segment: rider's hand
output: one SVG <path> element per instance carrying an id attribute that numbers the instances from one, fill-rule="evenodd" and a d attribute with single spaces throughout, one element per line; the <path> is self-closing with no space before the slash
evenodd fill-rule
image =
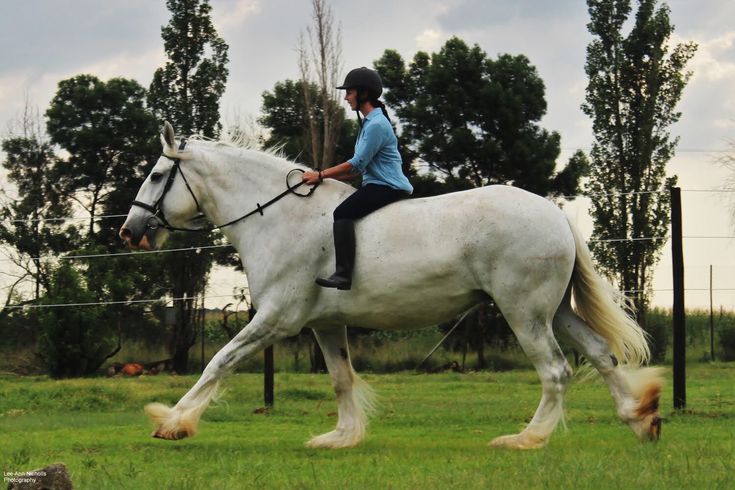
<path id="1" fill-rule="evenodd" d="M 315 185 L 322 181 L 321 180 L 319 172 L 307 171 L 302 176 L 302 182 L 303 182 L 309 185 Z"/>

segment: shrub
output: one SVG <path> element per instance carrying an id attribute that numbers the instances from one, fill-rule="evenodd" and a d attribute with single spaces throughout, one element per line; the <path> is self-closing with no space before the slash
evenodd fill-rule
<path id="1" fill-rule="evenodd" d="M 43 310 L 39 316 L 38 352 L 49 374 L 55 377 L 70 377 L 91 374 L 95 372 L 115 346 L 115 337 L 104 314 L 104 310 L 97 306 L 49 308 Z M 84 283 L 79 273 L 67 263 L 54 272 L 48 294 L 41 301 L 46 304 L 85 303 L 94 302 L 95 296 Z"/>
<path id="2" fill-rule="evenodd" d="M 660 363 L 664 361 L 669 343 L 669 337 L 671 326 L 667 322 L 655 317 L 653 318 L 649 317 L 646 330 L 649 336 L 649 345 L 651 353 L 651 363 Z"/>
<path id="3" fill-rule="evenodd" d="M 721 350 L 721 359 L 725 361 L 735 361 L 735 324 L 725 324 L 720 327 L 719 333 Z"/>

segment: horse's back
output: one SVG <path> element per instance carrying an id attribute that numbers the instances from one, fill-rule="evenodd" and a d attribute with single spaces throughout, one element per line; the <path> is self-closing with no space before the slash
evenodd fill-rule
<path id="1" fill-rule="evenodd" d="M 564 214 L 556 205 L 542 197 L 512 186 L 496 185 L 425 198 L 407 199 L 386 207 L 366 217 L 357 227 L 364 229 L 368 243 L 376 239 L 382 244 L 397 241 L 413 248 L 445 248 L 457 243 L 465 254 L 475 246 L 485 250 L 517 249 L 520 244 L 525 249 L 534 253 L 546 251 L 551 253 L 574 248 L 573 236 Z"/>

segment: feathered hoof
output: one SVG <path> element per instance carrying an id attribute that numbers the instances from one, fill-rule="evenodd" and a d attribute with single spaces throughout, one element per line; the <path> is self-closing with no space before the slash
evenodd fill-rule
<path id="1" fill-rule="evenodd" d="M 520 432 L 522 433 L 511 435 L 501 436 L 494 439 L 489 443 L 489 447 L 516 449 L 520 450 L 537 449 L 545 446 L 546 442 L 545 438 L 526 432 Z"/>
<path id="2" fill-rule="evenodd" d="M 310 448 L 327 448 L 334 449 L 355 447 L 362 441 L 362 437 L 353 433 L 338 429 L 315 437 L 308 441 L 305 445 Z"/>
<path id="3" fill-rule="evenodd" d="M 145 411 L 156 428 L 150 436 L 156 438 L 170 440 L 179 440 L 188 437 L 194 436 L 196 432 L 196 425 L 193 421 L 188 421 L 188 417 L 183 417 L 177 409 L 171 408 L 159 403 L 152 403 L 145 406 Z"/>

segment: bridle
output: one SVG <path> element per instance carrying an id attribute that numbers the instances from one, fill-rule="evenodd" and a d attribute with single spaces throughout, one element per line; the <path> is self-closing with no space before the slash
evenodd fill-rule
<path id="1" fill-rule="evenodd" d="M 188 191 L 196 205 L 198 214 L 189 221 L 205 217 L 200 204 L 189 183 L 180 165 L 180 158 L 173 158 L 164 154 L 163 156 L 173 161 L 173 165 L 170 171 L 161 195 L 153 205 L 136 200 L 132 201 L 132 206 L 140 207 L 152 213 L 146 224 L 147 228 L 153 230 L 162 227 L 172 231 L 203 232 L 215 230 L 230 226 L 258 213 L 263 216 L 263 210 L 289 194 L 293 194 L 300 197 L 308 197 L 315 191 L 319 184 L 313 185 L 307 194 L 300 194 L 293 191 L 303 185 L 303 181 L 293 186 L 289 185 L 289 176 L 295 172 L 305 173 L 303 169 L 292 169 L 286 176 L 286 190 L 264 204 L 256 203 L 256 209 L 221 225 L 197 228 L 184 228 L 172 226 L 167 219 L 163 210 L 163 202 L 172 185 L 177 174 L 180 174 Z M 177 151 L 183 151 L 187 142 L 183 138 Z"/>

